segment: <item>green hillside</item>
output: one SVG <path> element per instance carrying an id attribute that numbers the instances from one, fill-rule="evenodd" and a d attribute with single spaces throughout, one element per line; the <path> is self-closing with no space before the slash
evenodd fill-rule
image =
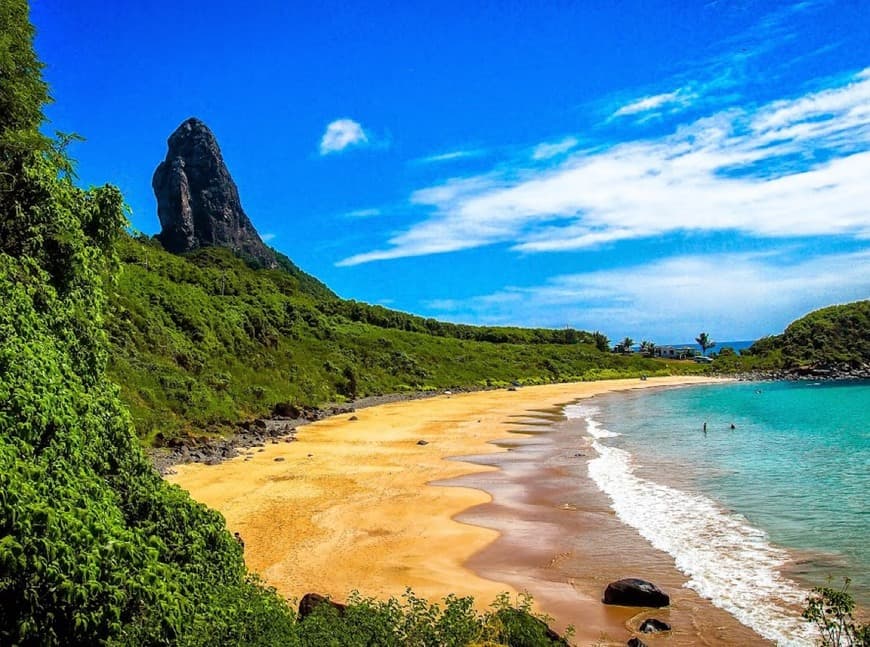
<path id="1" fill-rule="evenodd" d="M 225 249 L 209 248 L 182 257 L 167 253 L 150 239 L 124 237 L 117 248 L 123 265 L 113 289 L 107 325 L 111 346 L 110 376 L 121 386 L 122 399 L 129 405 L 139 434 L 150 441 L 159 433 L 164 439 L 191 429 L 220 431 L 242 419 L 268 414 L 276 404 L 314 405 L 385 393 L 465 387 L 507 386 L 513 380 L 525 384 L 659 374 L 677 370 L 698 372 L 700 367 L 611 353 L 602 335 L 566 330 L 477 327 L 443 323 L 356 302 L 336 299 L 322 284 L 302 273 L 252 268 Z"/>
<path id="2" fill-rule="evenodd" d="M 782 334 L 764 338 L 756 343 L 745 353 L 772 367 L 788 370 L 811 369 L 833 369 L 844 371 L 870 372 L 870 299 L 847 304 L 831 306 L 814 311 L 791 323 Z"/>

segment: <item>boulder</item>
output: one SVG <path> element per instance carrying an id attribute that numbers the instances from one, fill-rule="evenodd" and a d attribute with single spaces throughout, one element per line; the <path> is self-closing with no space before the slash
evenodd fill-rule
<path id="1" fill-rule="evenodd" d="M 645 643 L 637 637 L 633 637 L 627 641 L 627 647 L 647 647 L 646 643 Z"/>
<path id="2" fill-rule="evenodd" d="M 151 183 L 157 200 L 158 214 L 162 229 L 157 238 L 167 250 L 173 253 L 183 253 L 204 247 L 226 247 L 264 267 L 275 268 L 279 266 L 275 252 L 265 245 L 241 206 L 238 190 L 225 164 L 215 136 L 203 122 L 195 118 L 189 118 L 181 124 L 169 138 L 166 159 L 157 166 Z"/>
<path id="3" fill-rule="evenodd" d="M 274 405 L 272 411 L 273 416 L 286 418 L 297 419 L 302 417 L 302 411 L 300 408 L 293 404 L 285 402 L 279 402 Z"/>
<path id="4" fill-rule="evenodd" d="M 640 625 L 638 630 L 642 633 L 653 633 L 671 631 L 671 626 L 665 622 L 654 618 L 650 618 L 643 621 Z"/>
<path id="5" fill-rule="evenodd" d="M 608 584 L 604 594 L 604 603 L 613 605 L 630 606 L 654 607 L 656 608 L 669 606 L 669 596 L 663 592 L 652 583 L 638 578 L 626 578 Z"/>
<path id="6" fill-rule="evenodd" d="M 299 602 L 298 615 L 299 622 L 303 620 L 309 615 L 318 607 L 325 604 L 331 607 L 337 611 L 339 615 L 343 615 L 346 609 L 346 605 L 329 600 L 328 598 L 316 593 L 306 593 Z"/>

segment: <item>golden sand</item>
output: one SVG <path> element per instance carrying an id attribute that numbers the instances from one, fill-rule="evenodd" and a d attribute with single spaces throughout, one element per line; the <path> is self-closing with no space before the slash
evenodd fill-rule
<path id="1" fill-rule="evenodd" d="M 490 500 L 488 493 L 470 488 L 435 486 L 431 483 L 493 468 L 448 458 L 504 451 L 489 442 L 508 437 L 519 420 L 537 410 L 612 391 L 697 383 L 710 380 L 685 376 L 551 385 L 453 395 L 387 404 L 324 420 L 300 428 L 297 442 L 273 444 L 218 465 L 183 464 L 167 479 L 189 491 L 194 498 L 222 512 L 231 531 L 239 531 L 244 539 L 247 565 L 284 596 L 297 599 L 311 590 L 341 600 L 352 590 L 380 598 L 399 595 L 409 586 L 418 594 L 436 602 L 449 593 L 474 596 L 485 607 L 500 591 L 516 592 L 502 583 L 481 578 L 464 565 L 469 558 L 498 537 L 495 531 L 454 521 L 453 516 L 470 507 Z"/>

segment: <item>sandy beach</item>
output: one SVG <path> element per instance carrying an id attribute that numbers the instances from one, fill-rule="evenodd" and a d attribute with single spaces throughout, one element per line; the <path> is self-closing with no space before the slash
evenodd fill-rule
<path id="1" fill-rule="evenodd" d="M 683 376 L 552 385 L 441 396 L 430 399 L 385 404 L 314 423 L 301 429 L 296 442 L 271 444 L 219 465 L 182 465 L 168 479 L 190 492 L 197 499 L 223 513 L 231 530 L 240 532 L 246 544 L 246 563 L 287 598 L 298 598 L 311 590 L 342 600 L 352 589 L 375 598 L 401 594 L 409 585 L 417 594 L 437 601 L 449 593 L 475 596 L 481 606 L 487 606 L 499 592 L 518 593 L 509 576 L 476 561 L 473 570 L 469 563 L 500 536 L 498 531 L 454 520 L 457 515 L 491 501 L 491 496 L 481 489 L 429 484 L 495 471 L 499 468 L 450 458 L 461 456 L 478 456 L 507 451 L 504 442 L 541 418 L 541 412 L 579 399 L 614 391 L 698 383 L 709 380 Z M 569 620 L 578 626 L 577 644 L 588 644 L 604 635 L 624 642 L 629 615 L 624 610 L 606 611 L 594 594 L 582 594 L 582 587 L 560 592 L 576 596 Z M 563 607 L 545 602 L 540 607 L 556 616 L 558 625 L 566 624 Z"/>

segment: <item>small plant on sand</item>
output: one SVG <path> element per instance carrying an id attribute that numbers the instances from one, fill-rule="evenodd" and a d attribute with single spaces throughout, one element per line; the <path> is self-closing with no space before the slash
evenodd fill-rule
<path id="1" fill-rule="evenodd" d="M 828 587 L 816 587 L 808 597 L 806 607 L 802 614 L 805 619 L 815 625 L 821 635 L 820 644 L 824 647 L 870 647 L 870 624 L 856 624 L 853 618 L 855 603 L 848 591 L 850 580 L 846 578 L 843 587 L 839 589 Z"/>

